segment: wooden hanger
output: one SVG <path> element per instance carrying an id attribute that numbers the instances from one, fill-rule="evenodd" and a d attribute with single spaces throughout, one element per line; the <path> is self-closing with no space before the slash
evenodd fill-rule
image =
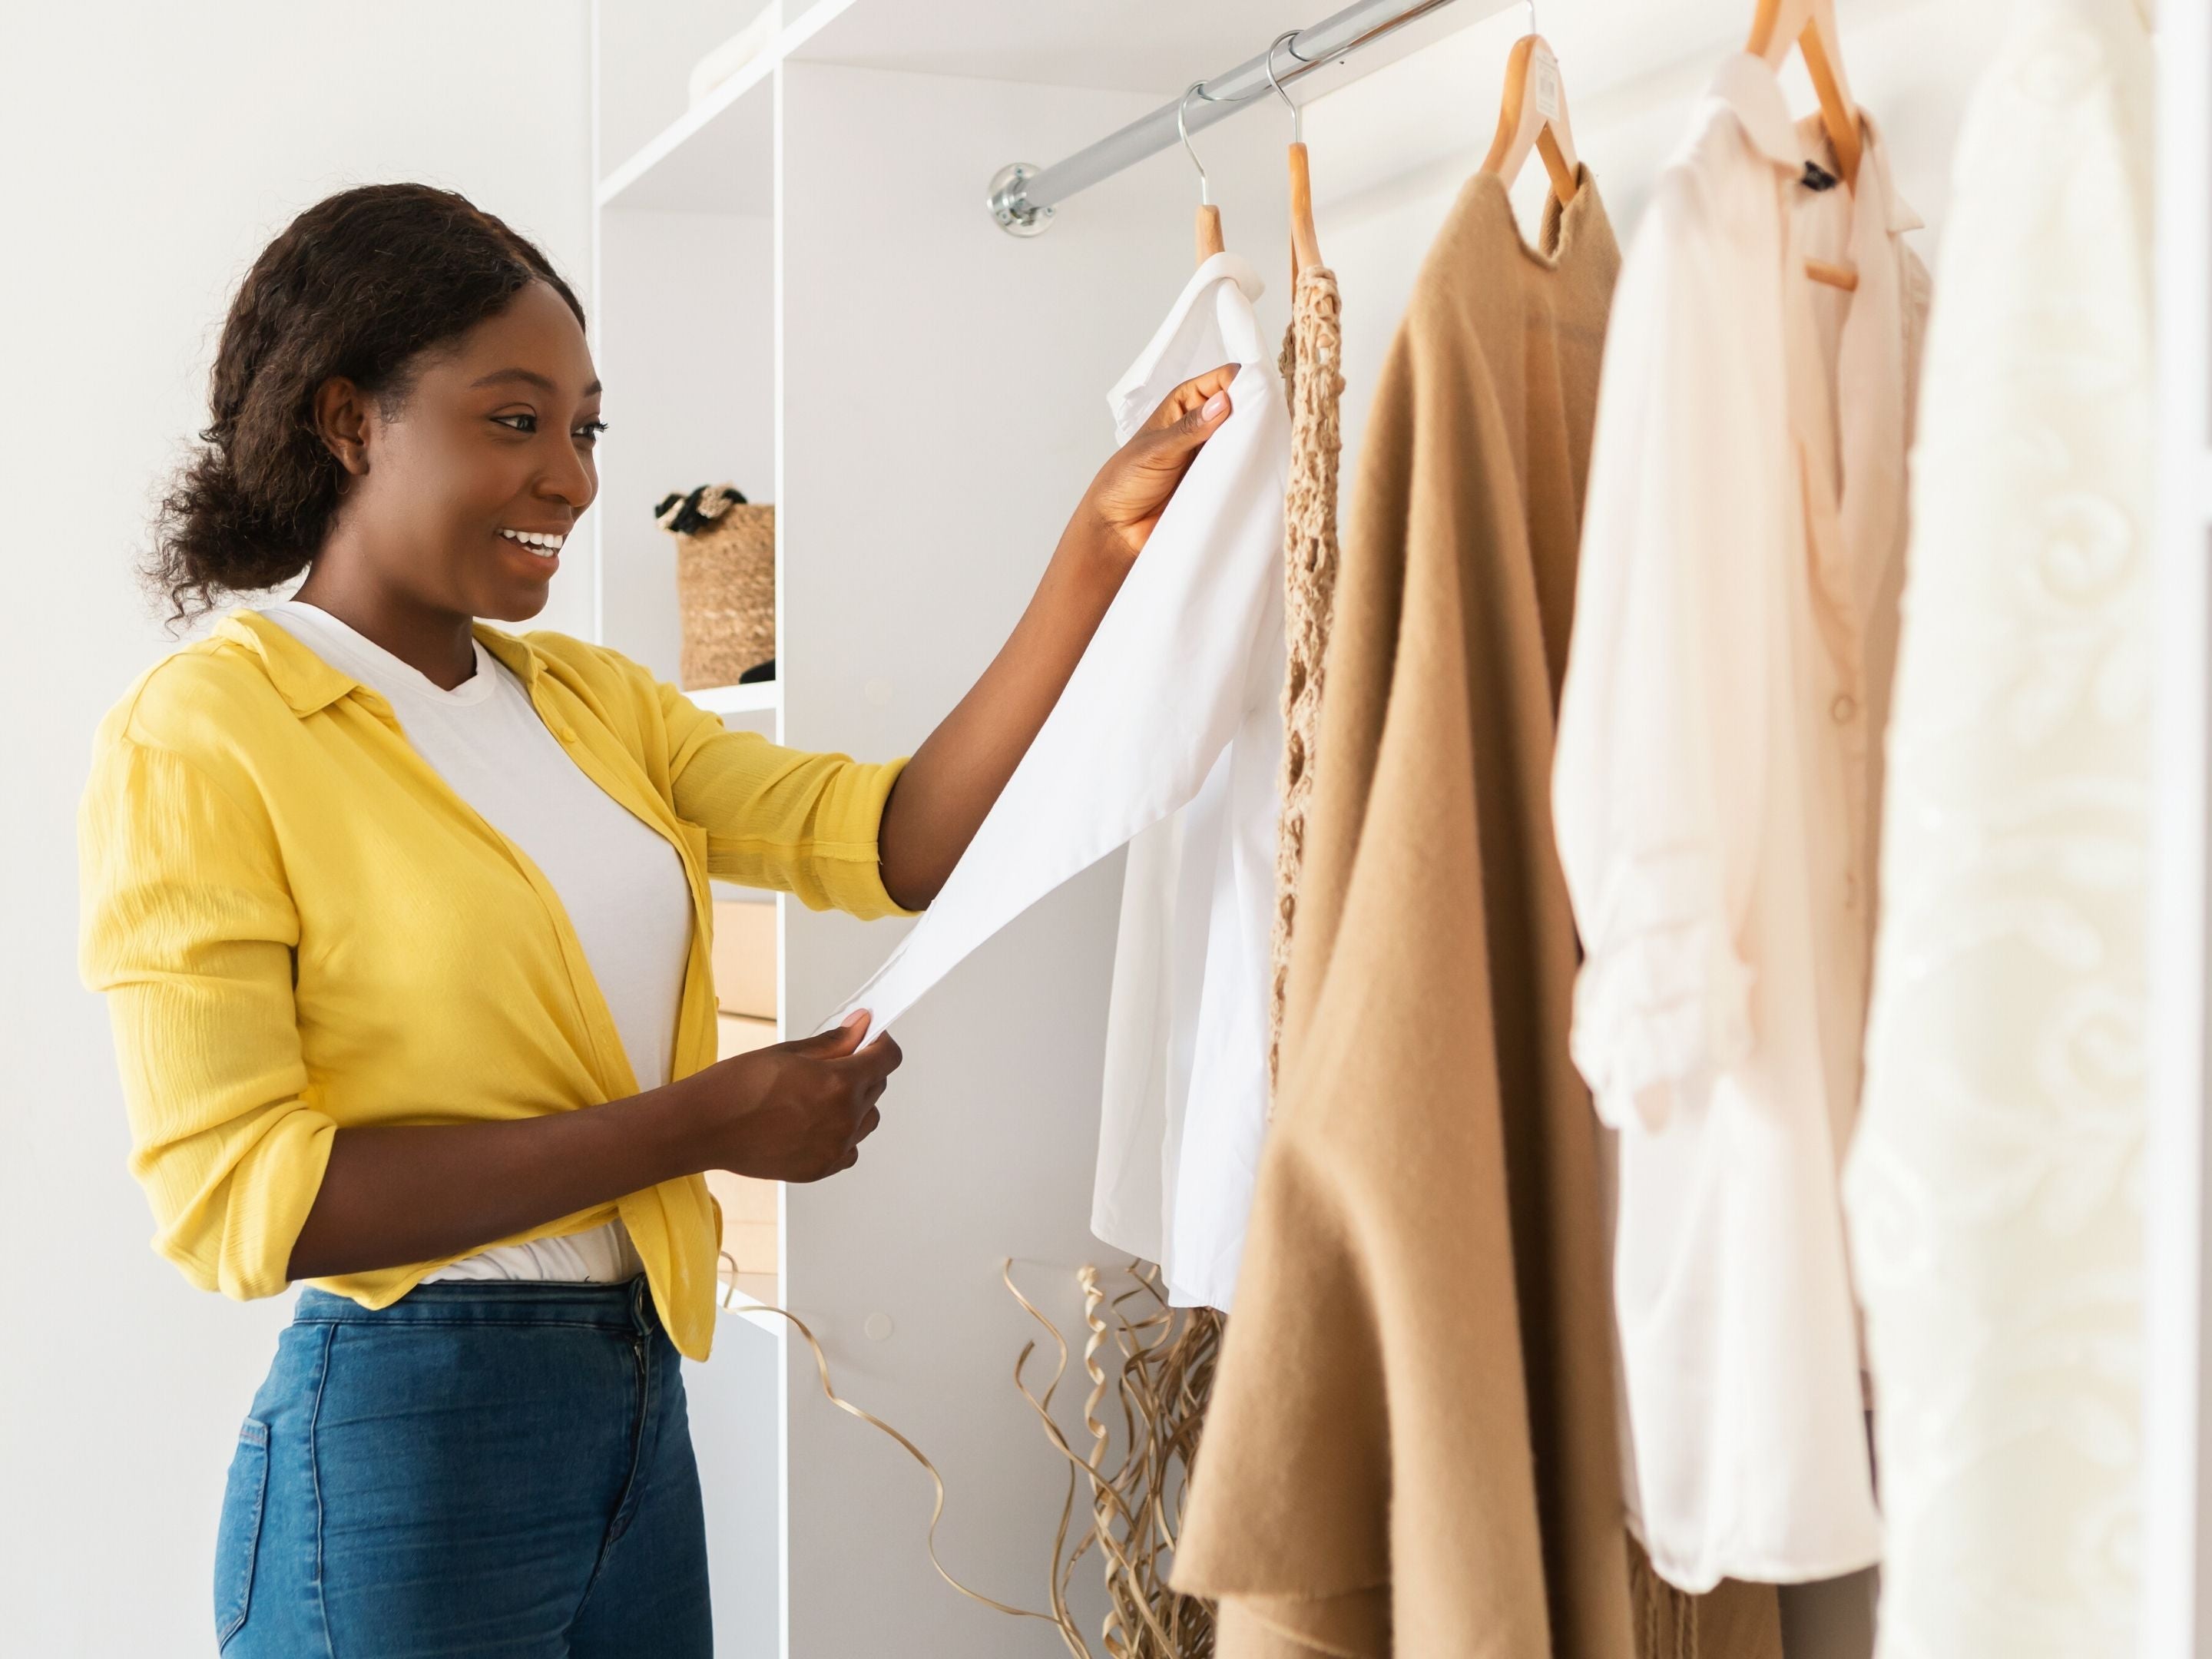
<path id="1" fill-rule="evenodd" d="M 1819 99 L 1822 121 L 1836 157 L 1842 183 L 1853 189 L 1863 152 L 1862 121 L 1845 76 L 1834 13 L 1834 0 L 1759 0 L 1745 50 L 1778 69 L 1795 46 L 1801 51 Z M 1805 267 L 1810 278 L 1847 291 L 1856 290 L 1859 278 L 1855 268 L 1808 258 Z"/>
<path id="2" fill-rule="evenodd" d="M 1513 183 L 1532 149 L 1540 155 L 1550 178 L 1553 192 L 1563 204 L 1572 200 L 1577 191 L 1579 165 L 1572 137 L 1563 80 L 1555 55 L 1542 37 L 1531 33 L 1516 42 L 1509 58 L 1498 125 L 1492 147 L 1480 170 Z"/>
<path id="3" fill-rule="evenodd" d="M 1199 175 L 1200 200 L 1195 214 L 1194 230 L 1196 264 L 1202 266 L 1208 258 L 1226 251 L 1219 210 L 1211 203 L 1210 185 L 1206 170 L 1189 139 L 1183 111 L 1193 94 L 1204 97 L 1202 81 L 1188 88 L 1177 109 L 1177 126 L 1180 138 Z"/>
<path id="4" fill-rule="evenodd" d="M 1195 244 L 1195 263 L 1201 265 L 1209 258 L 1225 251 L 1225 243 L 1218 209 L 1209 204 L 1203 204 L 1196 210 L 1194 237 Z"/>
<path id="5" fill-rule="evenodd" d="M 1293 290 L 1298 273 L 1309 266 L 1319 267 L 1322 263 L 1313 210 L 1308 149 L 1302 137 L 1302 112 L 1277 80 L 1273 66 L 1276 49 L 1295 40 L 1299 31 L 1293 29 L 1279 37 L 1270 45 L 1265 67 L 1269 86 L 1292 112 L 1292 137 L 1288 149 L 1289 216 L 1291 246 Z"/>
<path id="6" fill-rule="evenodd" d="M 1293 279 L 1304 269 L 1323 264 L 1319 248 L 1312 205 L 1308 150 L 1303 141 L 1293 142 L 1288 149 L 1289 205 Z"/>

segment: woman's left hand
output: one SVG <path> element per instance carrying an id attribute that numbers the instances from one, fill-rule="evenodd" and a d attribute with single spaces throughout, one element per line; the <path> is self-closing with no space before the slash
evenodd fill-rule
<path id="1" fill-rule="evenodd" d="M 1180 385 L 1165 398 L 1146 422 L 1102 467 L 1079 504 L 1072 527 L 1083 527 L 1097 537 L 1103 550 L 1126 563 L 1138 556 L 1199 450 L 1231 411 L 1228 389 L 1239 368 L 1229 363 Z"/>

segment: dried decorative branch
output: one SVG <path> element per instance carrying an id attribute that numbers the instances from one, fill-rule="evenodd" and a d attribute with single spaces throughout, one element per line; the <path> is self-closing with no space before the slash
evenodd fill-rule
<path id="1" fill-rule="evenodd" d="M 1025 1344 L 1014 1366 L 1015 1384 L 1037 1414 L 1046 1438 L 1069 1464 L 1069 1489 L 1055 1534 L 1049 1578 L 1054 1617 L 1074 1659 L 1097 1659 L 1068 1611 L 1066 1592 L 1078 1562 L 1095 1546 L 1101 1558 L 1109 1606 L 1100 1633 L 1107 1659 L 1209 1659 L 1215 1649 L 1211 1604 L 1176 1592 L 1167 1583 L 1223 1328 L 1222 1316 L 1210 1309 L 1181 1310 L 1169 1306 L 1156 1266 L 1132 1261 L 1133 1288 L 1109 1299 L 1095 1266 L 1080 1270 L 1087 1328 L 1083 1365 L 1091 1385 L 1085 1403 L 1084 1425 L 1091 1443 L 1087 1455 L 1077 1453 L 1049 1413 L 1053 1397 L 1066 1370 L 1069 1350 L 1062 1334 L 1013 1284 L 1009 1259 L 1001 1272 L 1010 1292 L 1048 1334 L 1059 1355 L 1053 1376 L 1041 1395 L 1031 1391 L 1023 1372 L 1037 1344 Z M 1069 1549 L 1068 1540 L 1078 1490 L 1087 1481 L 1091 1494 L 1090 1528 Z M 1110 1392 L 1119 1404 L 1122 1449 L 1119 1462 L 1108 1466 L 1113 1428 L 1099 1413 Z M 1100 1357 L 1110 1342 L 1118 1361 L 1110 1371 Z M 1126 1304 L 1140 1304 L 1133 1317 Z"/>

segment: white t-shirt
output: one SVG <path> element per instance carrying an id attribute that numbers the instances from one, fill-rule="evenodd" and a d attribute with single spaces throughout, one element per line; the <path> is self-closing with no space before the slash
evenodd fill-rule
<path id="1" fill-rule="evenodd" d="M 450 691 L 317 605 L 289 599 L 261 609 L 328 663 L 386 697 L 413 747 L 459 797 L 534 862 L 561 900 L 605 1000 L 641 1091 L 668 1081 L 677 1015 L 693 927 L 690 896 L 679 858 L 669 843 L 592 782 L 547 728 L 520 679 L 475 641 L 476 673 Z M 619 1219 L 579 1234 L 489 1249 L 431 1273 L 425 1279 L 486 1279 L 613 1282 L 635 1276 L 642 1267 Z"/>

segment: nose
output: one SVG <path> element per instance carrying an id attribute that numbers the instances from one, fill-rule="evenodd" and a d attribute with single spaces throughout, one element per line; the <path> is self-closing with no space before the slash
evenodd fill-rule
<path id="1" fill-rule="evenodd" d="M 565 432 L 553 434 L 546 464 L 537 482 L 536 493 L 543 499 L 563 501 L 580 515 L 590 504 L 597 489 L 593 472 Z"/>

